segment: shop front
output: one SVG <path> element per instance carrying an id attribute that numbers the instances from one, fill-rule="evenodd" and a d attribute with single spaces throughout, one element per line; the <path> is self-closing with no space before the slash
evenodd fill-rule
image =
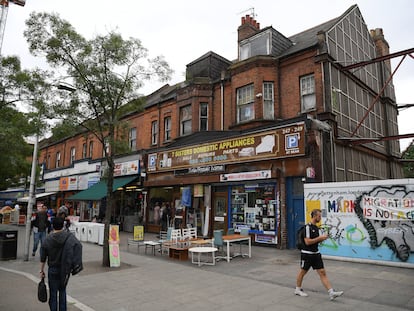
<path id="1" fill-rule="evenodd" d="M 139 168 L 139 160 L 135 160 L 122 162 L 120 160 L 115 164 L 113 184 L 112 188 L 114 203 L 111 214 L 111 222 L 119 224 L 121 229 L 125 229 L 131 232 L 133 231 L 133 225 L 141 224 L 145 199 L 145 194 L 142 190 L 141 180 Z M 80 221 L 90 221 L 94 216 L 99 220 L 103 220 L 106 214 L 107 183 L 105 179 L 101 178 L 97 180 L 95 179 L 88 181 L 85 190 L 64 198 L 74 210 L 76 215 L 80 216 Z"/>
<path id="2" fill-rule="evenodd" d="M 254 242 L 266 244 L 277 244 L 278 238 L 278 229 L 280 226 L 280 202 L 279 193 L 276 180 L 271 179 L 271 170 L 263 170 L 259 171 L 249 171 L 240 173 L 224 174 L 226 178 L 230 178 L 234 180 L 234 184 L 228 186 L 229 201 L 228 216 L 228 228 L 232 228 L 236 232 L 241 232 L 243 229 L 248 230 L 249 234 L 254 235 Z"/>
<path id="3" fill-rule="evenodd" d="M 236 233 L 246 229 L 254 238 L 254 242 L 273 245 L 278 244 L 281 234 L 281 215 L 283 215 L 282 202 L 285 198 L 285 179 L 289 176 L 303 176 L 305 168 L 310 165 L 305 155 L 305 122 L 298 122 L 287 126 L 231 136 L 225 139 L 156 152 L 147 155 L 147 179 L 144 185 L 150 195 L 148 199 L 149 204 L 148 215 L 150 222 L 157 218 L 157 202 L 162 204 L 165 196 L 175 211 L 173 225 L 197 227 L 200 235 L 211 237 L 214 230 L 221 229 L 225 232 L 232 228 Z M 177 217 L 182 216 L 182 221 L 177 223 Z M 153 227 L 155 232 L 162 227 Z M 178 215 L 178 211 L 183 215 Z"/>
<path id="4" fill-rule="evenodd" d="M 75 203 L 73 204 L 81 221 L 90 221 L 93 216 L 103 219 L 105 215 L 105 211 L 107 191 L 107 183 L 104 179 L 89 188 L 67 198 L 67 201 Z M 112 189 L 115 197 L 116 207 L 113 211 L 113 215 L 111 215 L 114 222 L 117 217 L 121 215 L 121 205 L 123 212 L 129 206 L 129 201 L 125 196 L 124 187 L 136 180 L 138 176 L 130 176 L 128 177 L 114 178 Z"/>

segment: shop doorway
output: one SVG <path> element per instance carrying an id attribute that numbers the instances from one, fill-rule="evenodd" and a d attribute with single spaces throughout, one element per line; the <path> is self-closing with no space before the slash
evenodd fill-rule
<path id="1" fill-rule="evenodd" d="M 287 214 L 287 227 L 288 235 L 287 248 L 291 249 L 296 247 L 295 243 L 297 230 L 303 225 L 305 224 L 304 206 L 303 187 L 302 177 L 290 177 L 286 179 L 286 192 Z"/>
<path id="2" fill-rule="evenodd" d="M 227 232 L 227 199 L 227 195 L 226 193 L 218 194 L 216 193 L 214 198 L 212 218 L 213 224 L 213 230 L 223 230 L 224 234 Z"/>

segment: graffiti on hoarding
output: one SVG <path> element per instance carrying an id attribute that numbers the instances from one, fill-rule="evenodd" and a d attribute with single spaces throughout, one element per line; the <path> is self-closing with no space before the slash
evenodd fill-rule
<path id="1" fill-rule="evenodd" d="M 309 217 L 311 210 L 316 208 L 322 210 L 322 221 L 321 230 L 329 233 L 329 238 L 321 244 L 321 253 L 327 255 L 387 261 L 414 263 L 414 188 L 412 184 L 393 184 L 389 183 L 384 186 L 378 184 L 368 185 L 355 184 L 351 183 L 342 183 L 338 186 L 323 184 L 319 187 L 311 186 L 305 189 L 305 209 L 306 221 L 310 221 Z"/>
<path id="2" fill-rule="evenodd" d="M 410 256 L 410 253 L 414 252 L 414 228 L 413 209 L 412 204 L 402 204 L 402 202 L 411 202 L 414 196 L 414 192 L 408 191 L 404 185 L 388 187 L 379 186 L 357 198 L 355 206 L 355 212 L 369 234 L 369 241 L 372 248 L 376 248 L 380 246 L 384 243 L 390 248 L 401 261 L 407 261 Z M 367 212 L 363 211 L 371 207 L 373 212 L 369 217 L 366 216 Z M 377 199 L 371 200 L 372 196 Z M 379 216 L 376 214 L 379 210 Z"/>

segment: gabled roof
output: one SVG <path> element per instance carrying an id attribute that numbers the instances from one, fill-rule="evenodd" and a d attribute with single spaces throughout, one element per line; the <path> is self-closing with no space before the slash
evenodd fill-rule
<path id="1" fill-rule="evenodd" d="M 287 56 L 312 47 L 318 45 L 318 39 L 317 34 L 321 32 L 325 33 L 328 31 L 347 15 L 353 10 L 359 6 L 354 5 L 349 8 L 340 16 L 301 32 L 288 38 L 292 41 L 293 45 L 289 48 L 283 53 L 282 53 L 281 57 Z"/>
<path id="2" fill-rule="evenodd" d="M 188 66 L 186 67 L 193 65 L 193 64 L 198 62 L 206 58 L 211 57 L 216 58 L 224 62 L 230 63 L 229 64 L 229 66 L 232 62 L 231 61 L 216 53 L 212 51 L 209 51 L 195 60 L 186 65 Z"/>

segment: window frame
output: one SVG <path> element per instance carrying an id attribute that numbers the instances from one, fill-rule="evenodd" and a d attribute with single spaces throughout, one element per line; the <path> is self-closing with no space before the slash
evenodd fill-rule
<path id="1" fill-rule="evenodd" d="M 157 145 L 158 141 L 158 120 L 156 120 L 151 122 L 151 145 Z"/>
<path id="2" fill-rule="evenodd" d="M 246 39 L 240 42 L 239 47 L 239 59 L 244 60 L 254 56 L 261 55 L 270 55 L 271 53 L 272 31 L 268 30 Z M 260 50 L 265 50 L 263 54 L 259 52 L 259 54 L 257 51 L 260 46 Z M 264 43 L 258 41 L 265 39 L 265 45 L 258 43 Z M 252 53 L 252 50 L 256 51 L 255 53 Z"/>
<path id="3" fill-rule="evenodd" d="M 192 105 L 191 104 L 180 107 L 179 113 L 180 119 L 180 136 L 184 136 L 189 135 L 192 133 Z"/>
<path id="4" fill-rule="evenodd" d="M 171 131 L 172 123 L 171 116 L 168 116 L 164 118 L 164 141 L 170 141 L 171 139 Z"/>
<path id="5" fill-rule="evenodd" d="M 206 102 L 202 102 L 200 103 L 199 112 L 199 131 L 208 131 L 208 103 Z M 205 115 L 203 112 L 203 108 L 205 108 Z M 205 125 L 203 128 L 203 124 Z"/>
<path id="6" fill-rule="evenodd" d="M 87 156 L 87 143 L 85 143 L 87 142 L 83 143 L 82 148 L 82 159 L 85 159 Z"/>
<path id="7" fill-rule="evenodd" d="M 130 128 L 129 133 L 129 147 L 131 151 L 135 151 L 136 149 L 137 135 L 137 131 L 136 127 L 132 127 L 134 128 Z"/>
<path id="8" fill-rule="evenodd" d="M 56 152 L 55 167 L 55 168 L 59 168 L 60 167 L 61 155 L 60 151 Z"/>
<path id="9" fill-rule="evenodd" d="M 242 123 L 254 120 L 255 116 L 255 105 L 254 84 L 252 83 L 238 88 L 237 87 L 236 94 L 237 119 L 237 123 Z M 243 112 L 246 116 L 242 118 Z M 249 112 L 249 116 L 247 116 L 246 112 Z"/>
<path id="10" fill-rule="evenodd" d="M 71 147 L 70 152 L 70 165 L 73 164 L 76 159 L 76 149 L 75 147 Z"/>
<path id="11" fill-rule="evenodd" d="M 263 107 L 263 119 L 269 120 L 273 120 L 275 119 L 274 110 L 274 82 L 268 81 L 264 82 L 263 83 L 263 101 L 262 99 Z M 268 89 L 267 88 L 268 86 L 272 86 Z"/>
<path id="12" fill-rule="evenodd" d="M 301 76 L 299 80 L 300 86 L 301 109 L 301 112 L 307 112 L 312 111 L 316 109 L 316 103 L 315 82 L 315 76 L 313 73 L 307 75 Z M 311 106 L 308 107 L 309 103 L 306 102 L 312 101 L 311 102 Z"/>
<path id="13" fill-rule="evenodd" d="M 89 144 L 89 156 L 92 160 L 93 156 L 94 146 L 94 141 L 90 141 Z"/>

